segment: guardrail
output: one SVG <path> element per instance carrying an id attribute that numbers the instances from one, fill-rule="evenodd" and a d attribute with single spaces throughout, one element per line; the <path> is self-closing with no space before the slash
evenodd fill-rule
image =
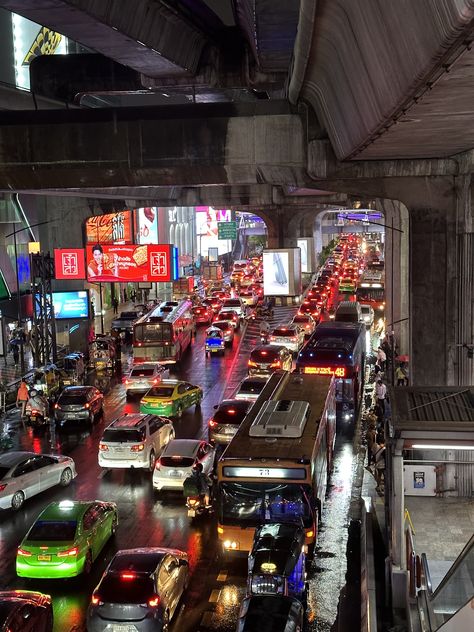
<path id="1" fill-rule="evenodd" d="M 361 540 L 360 554 L 361 560 L 360 584 L 361 596 L 361 624 L 360 628 L 361 632 L 377 632 L 377 618 L 376 587 L 373 526 L 372 509 L 372 500 L 368 498 L 363 501 L 361 521 L 361 532 L 360 536 Z"/>

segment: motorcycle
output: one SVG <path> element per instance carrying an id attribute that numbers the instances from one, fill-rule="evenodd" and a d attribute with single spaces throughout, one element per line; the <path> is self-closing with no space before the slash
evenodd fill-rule
<path id="1" fill-rule="evenodd" d="M 269 331 L 261 331 L 260 334 L 260 340 L 262 345 L 267 345 L 269 341 Z"/>
<path id="2" fill-rule="evenodd" d="M 40 428 L 49 424 L 49 406 L 47 400 L 39 393 L 33 390 L 30 394 L 30 397 L 26 405 L 25 414 L 28 423 L 35 428 Z"/>
<path id="3" fill-rule="evenodd" d="M 197 495 L 199 496 L 191 496 L 187 497 L 186 502 L 188 517 L 193 518 L 203 515 L 206 515 L 212 512 L 212 502 L 210 498 L 209 505 L 205 505 L 205 500 L 203 496 Z"/>

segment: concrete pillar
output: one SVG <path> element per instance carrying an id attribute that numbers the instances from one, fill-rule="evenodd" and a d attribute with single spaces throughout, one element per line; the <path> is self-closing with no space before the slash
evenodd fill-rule
<path id="1" fill-rule="evenodd" d="M 471 190 L 471 175 L 456 177 L 448 199 L 440 200 L 439 207 L 410 208 L 411 349 L 412 379 L 414 385 L 446 384 L 451 385 L 474 384 L 474 362 L 468 358 L 465 345 L 473 343 L 474 259 L 474 247 Z"/>

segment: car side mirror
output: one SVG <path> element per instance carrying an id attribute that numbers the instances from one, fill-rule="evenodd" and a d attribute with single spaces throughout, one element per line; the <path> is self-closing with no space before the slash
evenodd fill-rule
<path id="1" fill-rule="evenodd" d="M 179 559 L 178 565 L 181 566 L 179 567 L 186 566 L 187 568 L 188 564 L 187 560 L 183 559 Z"/>
<path id="2" fill-rule="evenodd" d="M 217 404 L 213 406 L 213 409 L 216 410 L 218 409 L 218 405 Z"/>

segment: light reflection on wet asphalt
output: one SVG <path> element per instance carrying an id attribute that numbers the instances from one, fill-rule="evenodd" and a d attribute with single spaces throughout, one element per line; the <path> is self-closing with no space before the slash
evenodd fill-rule
<path id="1" fill-rule="evenodd" d="M 138 399 L 127 402 L 121 384 L 114 384 L 106 395 L 106 416 L 90 432 L 79 430 L 68 433 L 56 433 L 53 426 L 50 435 L 36 438 L 31 431 L 14 437 L 15 448 L 69 454 L 75 459 L 79 477 L 68 490 L 55 488 L 28 501 L 19 513 L 4 512 L 0 516 L 0 584 L 2 588 L 26 588 L 49 593 L 54 597 L 55 632 L 85 632 L 84 618 L 90 596 L 105 567 L 117 549 L 139 546 L 165 546 L 183 549 L 189 553 L 192 576 L 189 587 L 170 630 L 182 632 L 210 629 L 225 632 L 234 630 L 239 606 L 245 593 L 246 561 L 218 564 L 215 525 L 212 518 L 190 525 L 181 494 L 166 494 L 155 498 L 149 473 L 126 470 L 104 471 L 97 464 L 97 447 L 103 428 L 119 414 L 138 410 Z M 49 502 L 65 498 L 112 500 L 118 504 L 119 526 L 115 541 L 106 546 L 90 577 L 63 581 L 27 581 L 16 578 L 14 566 L 16 548 L 33 521 Z M 308 629 L 318 631 L 329 630 L 336 617 L 339 590 L 344 582 L 346 567 L 345 554 L 353 462 L 351 438 L 339 436 L 330 490 L 324 510 L 318 555 L 310 574 L 310 595 L 309 602 L 314 620 Z M 203 386 L 204 395 L 201 411 L 187 410 L 175 425 L 176 437 L 207 437 L 207 420 L 212 416 L 213 406 L 231 394 L 245 374 L 248 355 L 257 342 L 257 331 L 249 329 L 237 353 L 240 334 L 235 339 L 233 350 L 227 350 L 224 357 L 206 358 L 204 352 L 204 331 L 201 327 L 192 349 L 183 362 L 181 369 L 172 375 Z M 99 386 L 105 387 L 109 378 L 91 375 L 91 380 Z M 274 319 L 285 321 L 279 314 Z"/>

